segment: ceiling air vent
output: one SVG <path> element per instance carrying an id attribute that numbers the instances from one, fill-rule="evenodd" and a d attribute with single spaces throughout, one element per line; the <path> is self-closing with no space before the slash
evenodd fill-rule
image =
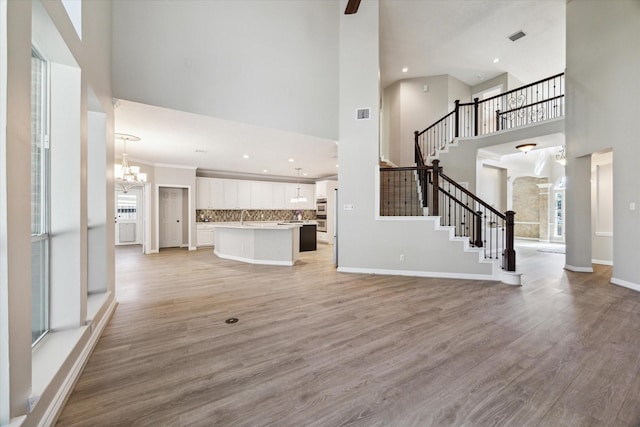
<path id="1" fill-rule="evenodd" d="M 370 108 L 360 108 L 362 109 L 357 109 L 357 113 L 356 118 L 358 120 L 366 120 L 370 119 Z"/>
<path id="2" fill-rule="evenodd" d="M 517 32 L 508 37 L 510 40 L 514 42 L 527 35 L 521 30 Z"/>

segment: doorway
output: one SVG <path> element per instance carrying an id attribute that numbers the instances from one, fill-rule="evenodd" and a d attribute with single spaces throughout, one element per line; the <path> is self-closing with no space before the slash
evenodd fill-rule
<path id="1" fill-rule="evenodd" d="M 143 215 L 143 190 L 140 188 L 133 188 L 126 192 L 120 190 L 116 190 L 115 195 L 115 210 L 116 214 L 115 219 L 116 224 L 115 229 L 115 241 L 116 245 L 142 245 L 144 238 Z"/>
<path id="2" fill-rule="evenodd" d="M 189 188 L 163 186 L 158 188 L 158 248 L 161 249 L 165 248 L 190 247 L 190 199 Z"/>

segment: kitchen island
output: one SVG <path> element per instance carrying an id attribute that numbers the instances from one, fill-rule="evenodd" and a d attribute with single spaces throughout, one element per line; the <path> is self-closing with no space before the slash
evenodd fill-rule
<path id="1" fill-rule="evenodd" d="M 213 225 L 215 229 L 214 240 L 214 252 L 217 257 L 255 264 L 293 266 L 299 257 L 300 236 L 299 229 L 303 224 L 293 223 L 289 224 L 277 223 L 250 223 L 246 222 L 242 224 L 238 223 L 220 224 Z"/>

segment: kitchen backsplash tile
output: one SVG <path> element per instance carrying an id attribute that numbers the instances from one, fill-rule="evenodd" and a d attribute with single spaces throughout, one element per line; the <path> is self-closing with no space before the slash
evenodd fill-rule
<path id="1" fill-rule="evenodd" d="M 244 219 L 250 221 L 283 221 L 296 219 L 299 212 L 302 216 L 303 220 L 316 220 L 316 210 L 247 210 Z M 198 209 L 196 212 L 196 222 L 236 222 L 241 220 L 241 216 L 242 210 L 218 210 Z"/>

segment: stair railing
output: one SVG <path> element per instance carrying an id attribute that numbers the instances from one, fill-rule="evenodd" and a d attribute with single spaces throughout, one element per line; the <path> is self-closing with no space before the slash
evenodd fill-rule
<path id="1" fill-rule="evenodd" d="M 485 135 L 508 129 L 520 127 L 564 116 L 564 72 L 555 75 L 504 93 L 482 100 L 476 98 L 470 103 L 461 103 L 457 99 L 452 111 L 422 131 L 415 131 L 415 142 L 420 148 L 425 160 L 435 156 L 438 150 L 442 150 L 456 138 Z"/>
<path id="2" fill-rule="evenodd" d="M 428 208 L 428 215 L 441 217 L 441 225 L 454 227 L 455 235 L 459 237 L 467 237 L 471 246 L 483 249 L 484 259 L 502 259 L 501 266 L 505 271 L 516 271 L 516 259 L 514 247 L 514 211 L 508 211 L 503 214 L 445 174 L 439 164 L 439 160 L 434 159 L 431 166 L 425 165 L 421 158 L 420 146 L 416 145 L 417 167 L 380 168 L 380 216 L 411 216 L 422 215 L 422 208 Z"/>
<path id="3" fill-rule="evenodd" d="M 442 225 L 455 227 L 456 235 L 469 238 L 471 246 L 483 248 L 485 259 L 502 259 L 502 269 L 509 271 L 516 271 L 516 262 L 514 246 L 514 232 L 513 234 L 515 212 L 509 210 L 503 214 L 455 181 L 443 173 L 437 158 L 433 163 L 433 191 L 438 190 L 440 201 L 433 214 L 440 216 Z"/>

